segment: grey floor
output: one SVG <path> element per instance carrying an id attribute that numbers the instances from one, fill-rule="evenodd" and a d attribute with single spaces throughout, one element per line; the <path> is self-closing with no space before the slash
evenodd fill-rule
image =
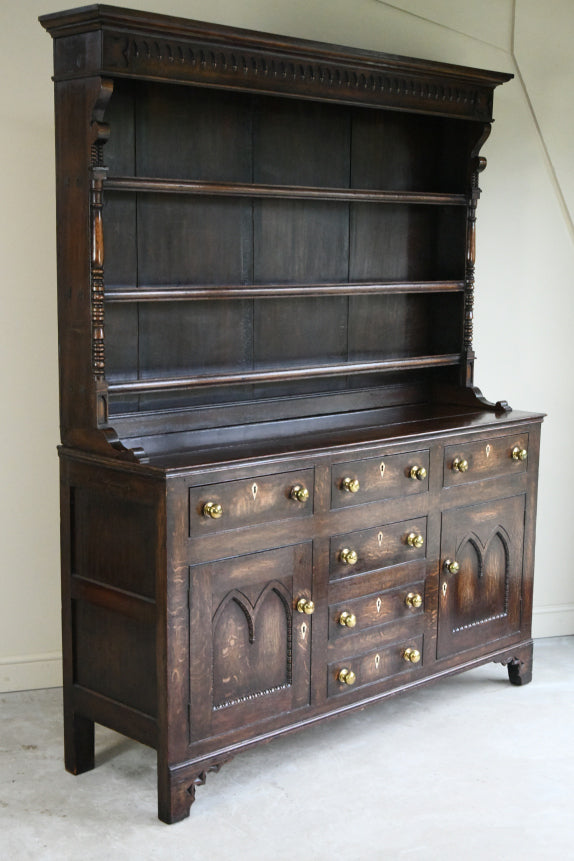
<path id="1" fill-rule="evenodd" d="M 236 758 L 198 790 L 190 819 L 171 827 L 156 820 L 155 752 L 103 728 L 96 730 L 97 768 L 74 779 L 62 767 L 60 690 L 0 694 L 0 859 L 99 861 L 163 859 L 225 861 L 362 859 L 417 859 L 512 861 L 516 859 L 574 859 L 574 637 L 539 640 L 535 646 L 534 681 L 523 689 L 509 686 L 505 668 L 492 664 L 248 752 Z"/>

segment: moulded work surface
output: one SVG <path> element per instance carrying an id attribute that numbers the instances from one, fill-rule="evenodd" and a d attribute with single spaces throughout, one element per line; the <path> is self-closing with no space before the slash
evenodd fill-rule
<path id="1" fill-rule="evenodd" d="M 142 447 L 148 457 L 147 464 L 172 472 L 211 465 L 254 459 L 283 457 L 298 453 L 309 453 L 328 447 L 334 455 L 338 449 L 356 445 L 362 447 L 371 444 L 409 441 L 413 445 L 418 445 L 416 441 L 456 432 L 473 433 L 489 428 L 494 435 L 519 424 L 540 422 L 544 415 L 513 410 L 505 413 L 469 410 L 464 407 L 426 404 L 409 407 L 392 408 L 316 418 L 272 422 L 162 436 L 122 438 L 127 447 Z M 170 436 L 177 436 L 182 446 L 169 451 Z"/>

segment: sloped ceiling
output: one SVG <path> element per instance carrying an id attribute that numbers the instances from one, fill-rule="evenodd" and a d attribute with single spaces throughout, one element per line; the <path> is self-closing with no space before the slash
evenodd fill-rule
<path id="1" fill-rule="evenodd" d="M 387 6 L 407 12 L 416 16 L 504 49 L 510 50 L 512 32 L 513 0 L 482 0 L 478 3 L 464 0 L 454 3 L 450 0 L 392 0 L 388 3 L 383 0 L 374 0 Z"/>
<path id="2" fill-rule="evenodd" d="M 538 0 L 517 0 L 514 50 L 516 60 L 529 101 L 534 116 L 565 204 L 569 212 L 571 228 L 574 217 L 574 172 L 572 168 L 572 142 L 574 138 L 574 112 L 572 108 L 572 94 L 574 90 L 574 66 L 572 62 L 572 42 L 574 35 L 574 3 L 570 0 L 552 0 L 551 4 L 542 3 Z"/>

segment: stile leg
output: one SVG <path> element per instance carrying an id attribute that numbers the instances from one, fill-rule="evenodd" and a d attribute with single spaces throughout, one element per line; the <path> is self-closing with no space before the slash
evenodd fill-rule
<path id="1" fill-rule="evenodd" d="M 520 686 L 528 684 L 532 679 L 533 655 L 533 646 L 531 642 L 530 644 L 520 649 L 516 656 L 507 664 L 509 679 L 512 685 Z"/>
<path id="2" fill-rule="evenodd" d="M 94 722 L 87 718 L 67 710 L 64 717 L 65 757 L 65 764 L 66 770 L 76 775 L 86 772 L 94 768 Z"/>

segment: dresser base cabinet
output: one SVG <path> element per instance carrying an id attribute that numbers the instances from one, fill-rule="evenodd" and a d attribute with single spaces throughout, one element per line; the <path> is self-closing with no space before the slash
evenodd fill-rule
<path id="1" fill-rule="evenodd" d="M 481 431 L 460 431 L 346 450 L 291 453 L 272 461 L 250 461 L 194 470 L 126 466 L 61 448 L 66 700 L 66 765 L 75 774 L 93 767 L 93 721 L 97 721 L 157 748 L 161 819 L 170 823 L 187 815 L 196 787 L 233 755 L 251 745 L 491 660 L 506 664 L 512 684 L 527 684 L 532 674 L 531 610 L 533 535 L 540 419 L 509 413 L 495 427 L 487 416 Z M 365 483 L 365 503 L 359 487 L 350 510 L 332 495 L 349 493 L 331 479 L 342 471 L 363 477 L 375 462 L 378 469 L 378 498 L 373 484 Z M 424 450 L 428 469 L 421 491 L 399 498 L 393 494 L 394 473 L 380 466 L 400 462 L 405 483 Z M 476 453 L 464 483 L 450 487 L 449 461 L 453 438 L 461 455 Z M 475 457 L 488 448 L 506 447 L 507 458 L 494 477 Z M 208 503 L 223 505 L 217 531 L 195 537 Z M 516 439 L 528 437 L 527 462 L 511 458 Z M 292 487 L 305 487 L 304 502 L 291 498 Z M 264 494 L 261 510 L 257 499 L 259 487 L 275 490 Z"/>
<path id="2" fill-rule="evenodd" d="M 60 396 L 61 527 L 65 758 L 67 769 L 77 775 L 94 767 L 94 722 L 157 749 L 159 817 L 168 824 L 187 817 L 197 787 L 235 754 L 254 745 L 490 661 L 506 664 L 512 684 L 527 684 L 532 672 L 531 614 L 540 415 L 515 411 L 505 401 L 489 402 L 474 385 L 473 327 L 476 219 L 495 89 L 511 75 L 304 41 L 102 5 L 45 15 L 40 21 L 54 39 Z"/>

